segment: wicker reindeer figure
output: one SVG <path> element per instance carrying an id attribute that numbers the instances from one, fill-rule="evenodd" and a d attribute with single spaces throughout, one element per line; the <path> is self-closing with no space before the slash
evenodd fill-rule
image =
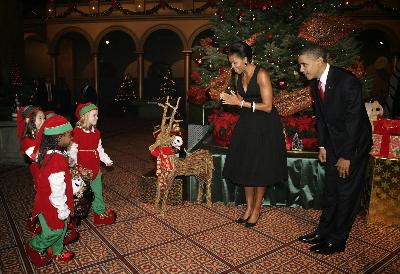
<path id="1" fill-rule="evenodd" d="M 161 124 L 159 129 L 153 132 L 153 135 L 156 136 L 156 142 L 149 147 L 150 153 L 157 158 L 157 169 L 156 173 L 157 177 L 157 185 L 155 199 L 155 206 L 157 207 L 160 202 L 161 190 L 164 191 L 163 199 L 161 203 L 161 215 L 164 211 L 166 206 L 169 191 L 174 181 L 176 176 L 196 176 L 198 183 L 198 189 L 197 202 L 201 204 L 203 195 L 203 185 L 206 184 L 206 206 L 211 208 L 211 192 L 212 174 L 214 169 L 212 155 L 208 150 L 196 150 L 185 158 L 178 158 L 175 154 L 171 146 L 173 136 L 171 136 L 171 130 L 174 122 L 179 122 L 179 120 L 175 120 L 175 116 L 179 103 L 180 97 L 177 101 L 176 106 L 172 106 L 169 102 L 169 98 L 167 97 L 165 104 L 158 103 L 163 109 L 163 115 Z M 172 110 L 171 115 L 167 118 L 168 110 Z"/>

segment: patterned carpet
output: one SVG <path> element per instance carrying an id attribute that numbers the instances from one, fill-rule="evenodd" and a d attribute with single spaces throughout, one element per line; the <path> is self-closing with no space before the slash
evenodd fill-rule
<path id="1" fill-rule="evenodd" d="M 259 223 L 252 229 L 247 229 L 233 221 L 241 215 L 244 208 L 225 205 L 218 203 L 209 209 L 202 206 L 185 203 L 180 206 L 169 206 L 164 217 L 160 217 L 150 204 L 141 203 L 138 199 L 138 183 L 142 175 L 151 170 L 155 164 L 147 149 L 152 140 L 151 131 L 156 122 L 125 116 L 101 122 L 105 150 L 114 161 L 115 167 L 113 171 L 103 170 L 105 199 L 108 206 L 116 210 L 118 214 L 117 222 L 110 226 L 94 226 L 90 215 L 79 227 L 80 241 L 66 247 L 75 252 L 76 258 L 68 263 L 54 263 L 38 269 L 31 265 L 24 252 L 22 244 L 32 236 L 24 229 L 25 219 L 29 214 L 33 197 L 33 190 L 30 175 L 26 167 L 0 166 L 0 273 L 260 273 L 400 273 L 400 227 L 368 225 L 362 215 L 358 217 L 351 234 L 346 252 L 330 256 L 314 255 L 308 252 L 308 245 L 295 241 L 298 235 L 312 230 L 319 217 L 320 211 L 289 208 L 263 208 Z"/>

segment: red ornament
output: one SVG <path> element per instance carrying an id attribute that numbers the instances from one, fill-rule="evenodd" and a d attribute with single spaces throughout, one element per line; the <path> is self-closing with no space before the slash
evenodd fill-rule
<path id="1" fill-rule="evenodd" d="M 281 90 L 285 90 L 287 88 L 287 84 L 288 84 L 286 79 L 279 79 L 277 83 L 278 88 Z"/>
<path id="2" fill-rule="evenodd" d="M 246 16 L 246 13 L 242 11 L 240 11 L 239 14 L 240 17 L 242 17 Z"/>
<path id="3" fill-rule="evenodd" d="M 266 36 L 267 39 L 272 40 L 273 38 L 273 34 L 272 33 L 268 33 Z"/>
<path id="4" fill-rule="evenodd" d="M 219 20 L 223 21 L 224 19 L 224 15 L 220 14 L 222 15 L 219 15 L 218 19 L 219 17 Z"/>
<path id="5" fill-rule="evenodd" d="M 260 9 L 262 12 L 266 12 L 271 8 L 269 7 L 272 7 L 267 4 L 265 3 L 261 5 Z"/>

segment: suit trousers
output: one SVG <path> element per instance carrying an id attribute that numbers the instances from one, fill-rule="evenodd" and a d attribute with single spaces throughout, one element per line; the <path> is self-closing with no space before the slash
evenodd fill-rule
<path id="1" fill-rule="evenodd" d="M 359 155 L 350 161 L 350 166 L 349 175 L 344 179 L 339 177 L 336 165 L 338 158 L 334 156 L 333 150 L 327 149 L 326 175 L 323 199 L 323 209 L 316 232 L 331 243 L 341 245 L 346 243 L 348 237 L 355 219 L 360 199 L 365 183 L 365 173 L 368 162 L 368 154 Z"/>

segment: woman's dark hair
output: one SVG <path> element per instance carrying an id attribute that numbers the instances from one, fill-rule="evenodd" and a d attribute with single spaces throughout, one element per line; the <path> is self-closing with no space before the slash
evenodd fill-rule
<path id="1" fill-rule="evenodd" d="M 42 163 L 47 152 L 47 151 L 52 150 L 57 150 L 63 152 L 67 150 L 67 148 L 65 147 L 61 147 L 59 144 L 61 138 L 63 134 L 58 134 L 60 135 L 43 135 L 41 144 L 38 151 L 38 161 L 39 165 L 45 164 L 46 163 Z"/>
<path id="2" fill-rule="evenodd" d="M 245 42 L 239 41 L 229 46 L 228 52 L 228 56 L 236 54 L 238 56 L 242 58 L 248 57 L 247 58 L 248 62 L 251 63 L 252 59 L 252 48 L 247 44 Z"/>
<path id="3" fill-rule="evenodd" d="M 35 122 L 37 114 L 39 111 L 43 111 L 39 108 L 36 108 L 32 113 L 28 120 L 28 122 L 25 128 L 23 135 L 23 137 L 29 137 L 35 139 L 39 129 L 36 128 Z"/>

